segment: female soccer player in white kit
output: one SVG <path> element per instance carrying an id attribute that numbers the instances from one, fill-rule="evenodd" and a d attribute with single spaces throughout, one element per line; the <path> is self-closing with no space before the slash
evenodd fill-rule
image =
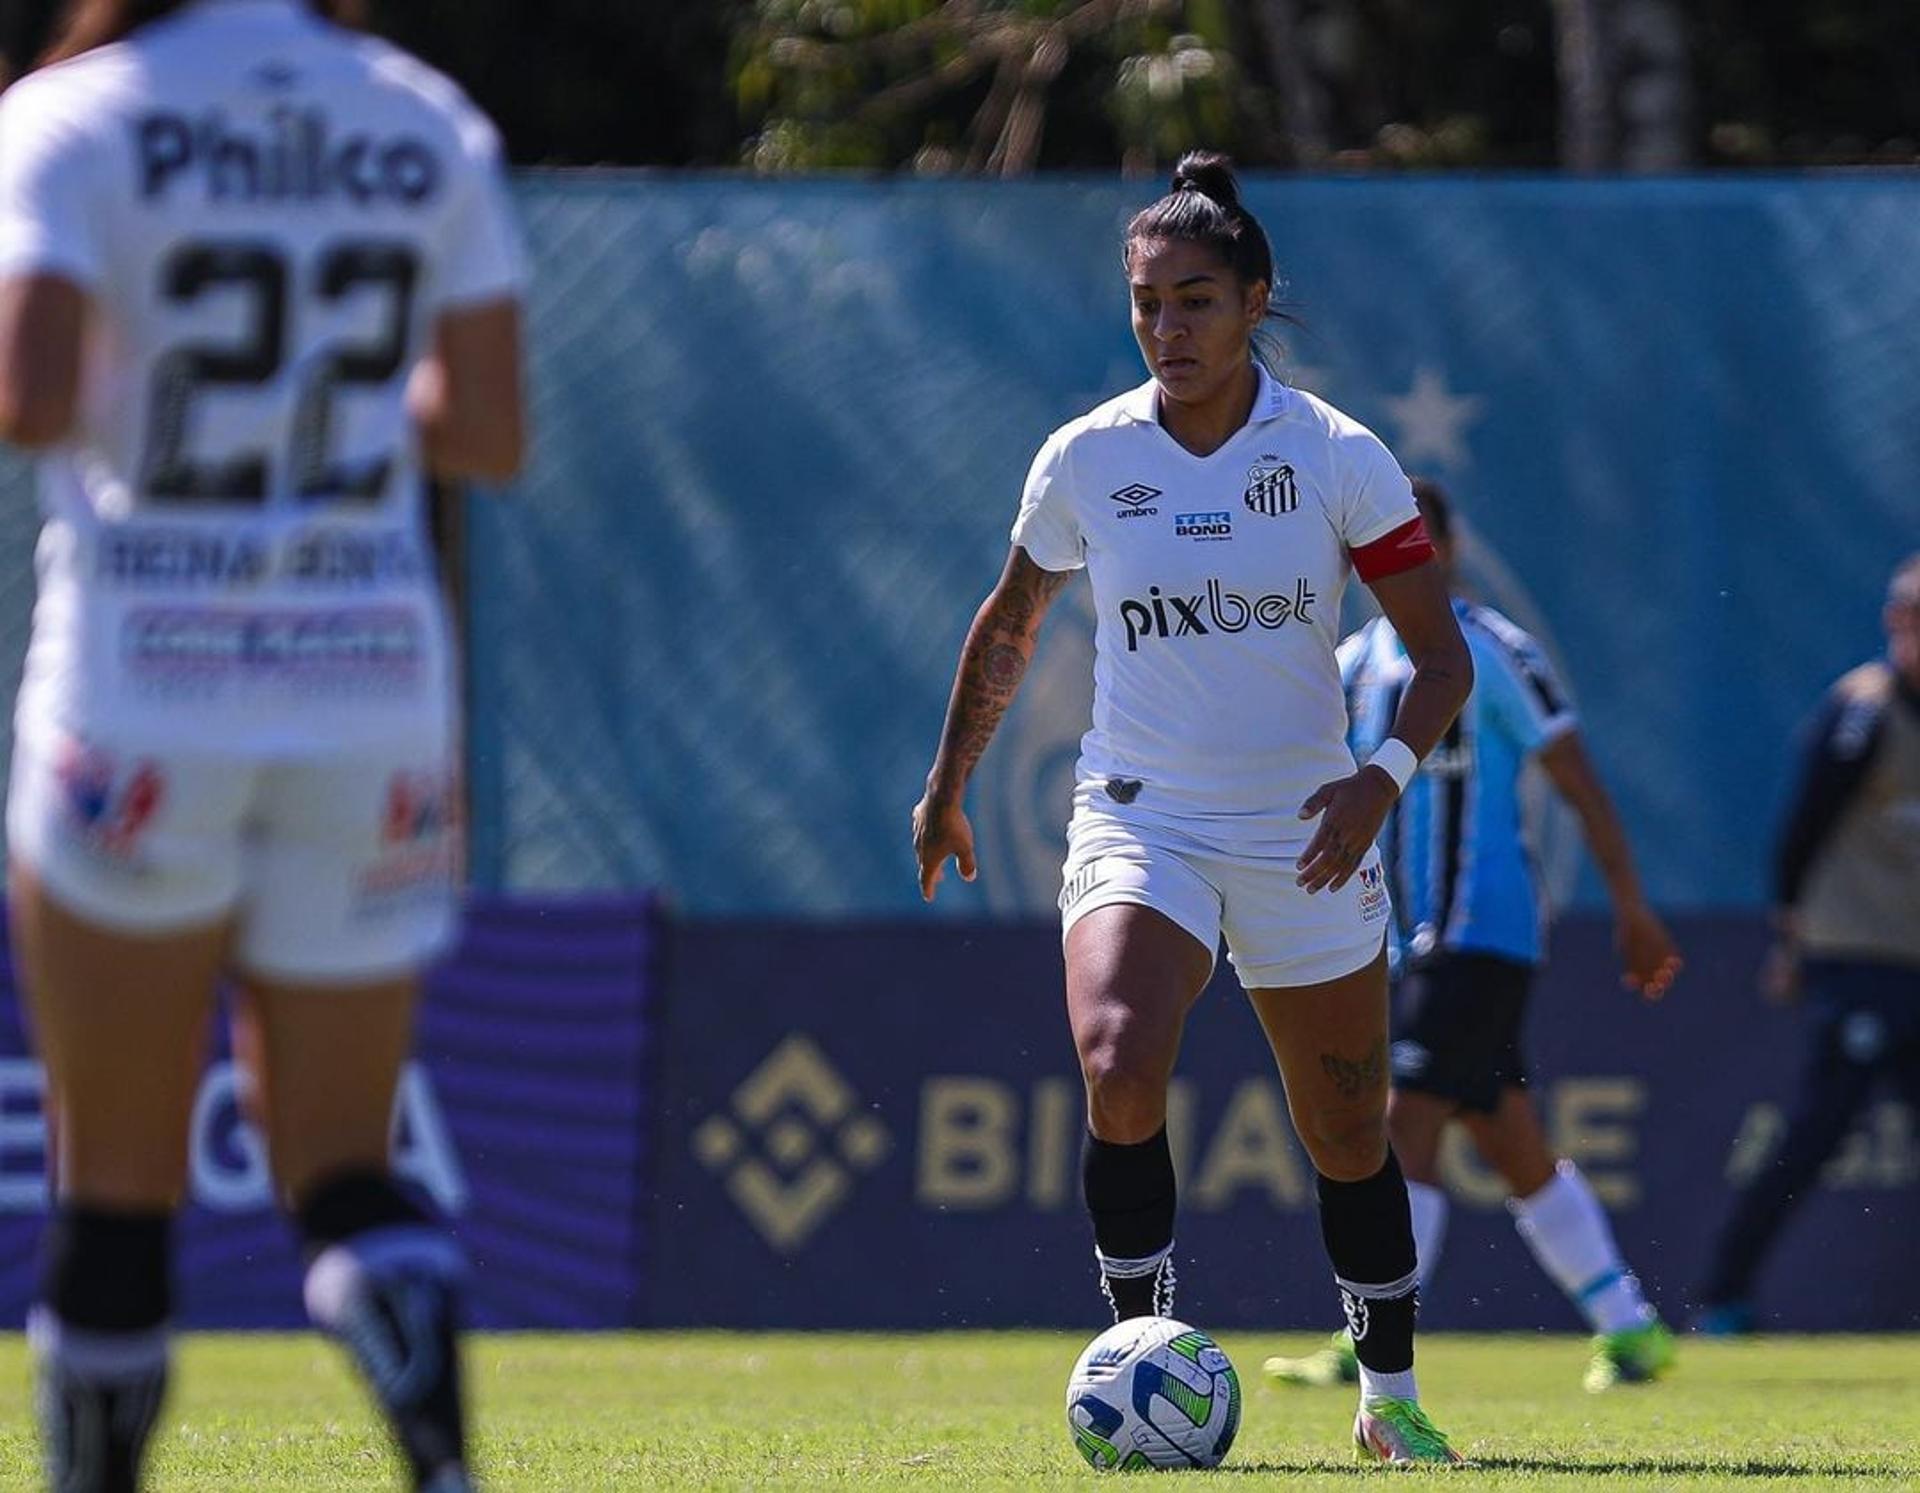
<path id="1" fill-rule="evenodd" d="M 969 879 L 975 870 L 964 786 L 1030 662 L 1043 613 L 1076 569 L 1089 571 L 1097 610 L 1094 721 L 1082 744 L 1062 892 L 1068 1011 L 1089 1100 L 1082 1178 L 1103 1284 L 1117 1318 L 1171 1314 L 1175 1181 L 1165 1130 L 1167 1088 L 1186 1015 L 1208 980 L 1221 934 L 1276 1055 L 1296 1129 L 1316 1168 L 1323 1235 L 1362 1366 L 1355 1444 L 1363 1456 L 1401 1463 L 1459 1460 L 1419 1406 L 1413 1372 L 1415 1249 L 1405 1183 L 1386 1142 L 1388 895 L 1372 843 L 1398 792 L 1468 698 L 1472 666 L 1405 476 L 1372 433 L 1321 401 L 1278 382 L 1252 354 L 1273 286 L 1270 250 L 1223 157 L 1193 154 L 1179 163 L 1168 195 L 1133 218 L 1123 245 L 1134 332 L 1152 379 L 1054 432 L 1032 465 L 1003 576 L 975 618 L 963 652 L 938 754 L 913 822 L 923 895 L 931 897 L 950 855 Z M 1416 666 L 1391 738 L 1365 767 L 1354 766 L 1335 651 L 1342 592 L 1356 570 L 1394 622 Z"/>
<path id="2" fill-rule="evenodd" d="M 447 80 L 397 49 L 337 28 L 300 0 L 78 0 L 47 63 L 0 97 L 0 437 L 42 453 L 38 604 L 16 717 L 9 808 L 9 915 L 57 1136 L 57 1196 L 31 1325 L 52 1486 L 66 1493 L 132 1490 L 159 1406 L 168 1360 L 169 1222 L 186 1182 L 188 1122 L 218 977 L 231 971 L 250 991 L 235 1045 L 249 1064 L 279 1192 L 309 1251 L 308 1311 L 350 1346 L 390 1419 L 417 1488 L 468 1489 L 455 1334 L 462 1265 L 455 1245 L 391 1179 L 387 1153 L 393 1093 L 409 1044 L 417 972 L 455 933 L 456 751 L 451 647 L 422 518 L 423 469 L 500 480 L 517 468 L 522 441 L 518 308 L 523 272 L 493 128 Z"/>

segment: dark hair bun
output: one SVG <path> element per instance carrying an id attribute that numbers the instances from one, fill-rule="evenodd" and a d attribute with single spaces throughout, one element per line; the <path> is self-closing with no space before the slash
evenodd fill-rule
<path id="1" fill-rule="evenodd" d="M 1171 181 L 1170 192 L 1195 191 L 1229 209 L 1237 209 L 1240 205 L 1239 189 L 1229 158 L 1222 153 L 1196 150 L 1185 153 L 1177 163 Z"/>

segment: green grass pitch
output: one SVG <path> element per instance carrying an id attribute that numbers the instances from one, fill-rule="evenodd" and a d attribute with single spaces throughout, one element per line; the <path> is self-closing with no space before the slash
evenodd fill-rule
<path id="1" fill-rule="evenodd" d="M 486 1485 L 494 1493 L 592 1493 L 596 1490 L 815 1488 L 982 1490 L 1115 1486 L 1080 1463 L 1063 1423 L 1064 1380 L 1082 1342 L 1062 1334 L 795 1335 L 703 1333 L 589 1336 L 501 1335 L 478 1339 L 470 1362 Z M 1683 1342 L 1679 1370 L 1663 1384 L 1589 1397 L 1578 1388 L 1585 1344 L 1572 1338 L 1435 1336 L 1421 1344 L 1423 1398 L 1477 1468 L 1434 1474 L 1463 1489 L 1891 1489 L 1920 1487 L 1920 1338 L 1766 1338 L 1737 1344 Z M 338 1355 L 311 1336 L 189 1336 L 152 1469 L 153 1493 L 303 1493 L 400 1488 L 394 1465 Z M 1186 1484 L 1347 1490 L 1391 1472 L 1355 1467 L 1346 1447 L 1352 1392 L 1270 1389 L 1258 1376 L 1266 1352 L 1305 1350 L 1310 1340 L 1235 1333 L 1222 1340 L 1248 1386 L 1241 1437 L 1220 1473 L 1176 1475 Z M 24 1348 L 17 1337 L 0 1340 L 0 1490 L 37 1489 Z"/>

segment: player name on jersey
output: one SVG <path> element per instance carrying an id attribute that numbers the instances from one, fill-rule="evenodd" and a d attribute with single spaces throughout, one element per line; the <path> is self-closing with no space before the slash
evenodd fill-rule
<path id="1" fill-rule="evenodd" d="M 179 185 L 196 183 L 208 202 L 315 201 L 338 198 L 360 205 L 418 206 L 435 197 L 445 173 L 442 161 L 426 140 L 407 134 L 383 136 L 363 131 L 338 134 L 324 109 L 308 107 L 272 109 L 262 129 L 239 126 L 217 107 L 195 115 L 167 112 L 146 113 L 133 122 L 142 193 L 147 199 L 165 198 Z"/>

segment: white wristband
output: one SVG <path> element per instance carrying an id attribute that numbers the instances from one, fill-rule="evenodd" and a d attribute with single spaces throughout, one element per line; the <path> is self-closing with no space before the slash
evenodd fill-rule
<path id="1" fill-rule="evenodd" d="M 1379 767 L 1395 782 L 1397 792 L 1403 792 L 1419 766 L 1419 759 L 1408 745 L 1396 736 L 1388 736 L 1370 757 L 1367 765 Z"/>

